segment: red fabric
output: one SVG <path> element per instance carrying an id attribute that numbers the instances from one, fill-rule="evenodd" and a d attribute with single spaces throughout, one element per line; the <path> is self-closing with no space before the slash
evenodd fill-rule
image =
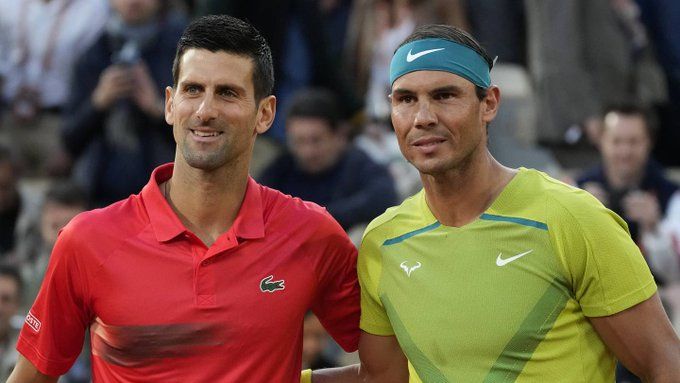
<path id="1" fill-rule="evenodd" d="M 61 232 L 51 258 L 42 288 L 31 310 L 31 322 L 23 327 L 17 348 L 42 372 L 53 376 L 65 373 L 79 354 L 86 328 L 90 327 L 93 352 L 93 374 L 95 382 L 299 382 L 302 325 L 305 312 L 312 309 L 340 345 L 347 351 L 356 350 L 359 336 L 359 291 L 356 274 L 356 250 L 338 224 L 320 207 L 285 195 L 249 180 L 245 198 L 234 225 L 209 248 L 185 228 L 162 196 L 158 186 L 172 175 L 172 164 L 158 167 L 141 193 L 108 207 L 79 215 Z"/>

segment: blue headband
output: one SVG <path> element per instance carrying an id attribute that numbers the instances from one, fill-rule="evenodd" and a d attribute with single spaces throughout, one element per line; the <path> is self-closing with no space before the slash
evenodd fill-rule
<path id="1" fill-rule="evenodd" d="M 390 84 L 400 77 L 411 72 L 423 70 L 446 71 L 460 76 L 485 89 L 491 85 L 489 64 L 476 52 L 470 48 L 452 41 L 438 38 L 428 38 L 410 42 L 400 47 L 393 56 L 390 67 Z"/>

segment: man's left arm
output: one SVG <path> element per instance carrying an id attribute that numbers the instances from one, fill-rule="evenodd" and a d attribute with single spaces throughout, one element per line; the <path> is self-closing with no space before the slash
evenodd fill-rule
<path id="1" fill-rule="evenodd" d="M 652 297 L 628 309 L 612 315 L 600 317 L 590 317 L 589 320 L 607 346 L 626 367 L 646 382 L 680 382 L 680 340 L 671 325 L 659 299 L 658 294 L 654 294 Z"/>

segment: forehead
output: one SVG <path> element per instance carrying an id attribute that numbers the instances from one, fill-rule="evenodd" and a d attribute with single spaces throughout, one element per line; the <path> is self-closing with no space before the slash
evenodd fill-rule
<path id="1" fill-rule="evenodd" d="M 467 79 L 447 71 L 420 70 L 408 73 L 398 78 L 392 85 L 392 92 L 398 91 L 421 92 L 427 92 L 439 88 L 450 86 L 454 86 L 460 89 L 474 91 L 475 85 Z"/>
<path id="2" fill-rule="evenodd" d="M 9 275 L 0 275 L 0 288 L 4 291 L 9 290 L 7 289 L 12 289 L 12 291 L 16 291 L 18 288 L 18 283 L 15 278 Z"/>
<path id="3" fill-rule="evenodd" d="M 203 49 L 190 48 L 183 53 L 180 61 L 178 79 L 178 83 L 189 81 L 205 84 L 220 84 L 237 83 L 240 85 L 249 84 L 252 89 L 252 76 L 254 65 L 252 59 L 246 56 L 222 51 L 213 52 Z"/>
<path id="4" fill-rule="evenodd" d="M 286 125 L 288 135 L 308 135 L 332 133 L 332 129 L 329 123 L 325 119 L 318 117 L 295 116 L 288 118 Z"/>
<path id="5" fill-rule="evenodd" d="M 610 135 L 647 135 L 646 123 L 643 117 L 639 115 L 628 115 L 612 112 L 605 115 L 603 133 Z"/>

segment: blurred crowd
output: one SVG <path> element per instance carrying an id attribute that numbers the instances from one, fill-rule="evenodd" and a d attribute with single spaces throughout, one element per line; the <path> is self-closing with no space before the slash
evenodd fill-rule
<path id="1" fill-rule="evenodd" d="M 252 22 L 268 40 L 274 57 L 278 113 L 272 130 L 257 139 L 251 174 L 259 182 L 326 207 L 357 243 L 364 227 L 373 218 L 421 188 L 418 173 L 402 157 L 390 123 L 388 66 L 396 46 L 419 25 L 426 23 L 452 24 L 471 32 L 496 60 L 491 74 L 502 95 L 501 111 L 488 130 L 491 153 L 505 165 L 534 167 L 590 192 L 627 222 L 660 287 L 670 316 L 680 317 L 680 19 L 680 2 L 673 0 L 261 0 L 0 0 L 0 273 L 0 379 L 5 379 L 17 356 L 13 346 L 23 318 L 38 291 L 58 230 L 80 211 L 107 205 L 141 190 L 155 166 L 173 160 L 174 139 L 164 117 L 165 88 L 174 84 L 171 71 L 177 40 L 192 17 L 223 12 Z M 317 367 L 340 365 L 338 348 L 329 343 L 317 319 L 311 313 L 305 320 L 304 365 Z M 84 355 L 62 381 L 89 382 L 89 362 Z M 622 370 L 619 381 L 636 381 Z"/>

